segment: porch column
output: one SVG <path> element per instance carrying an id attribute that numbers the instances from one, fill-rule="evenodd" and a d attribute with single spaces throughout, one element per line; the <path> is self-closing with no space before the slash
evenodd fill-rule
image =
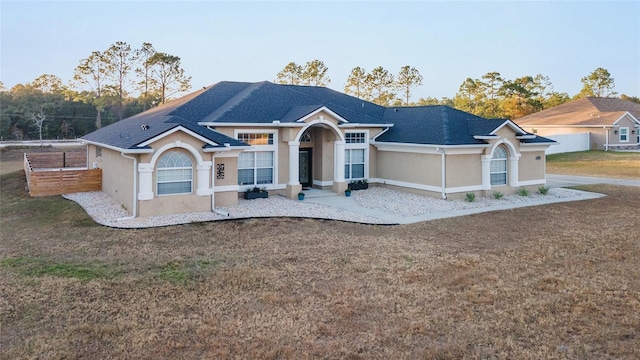
<path id="1" fill-rule="evenodd" d="M 334 171 L 334 182 L 338 183 L 345 182 L 345 172 L 344 174 L 345 166 L 345 141 L 334 141 L 334 155 L 335 159 L 334 164 L 335 164 Z"/>
<path id="2" fill-rule="evenodd" d="M 482 189 L 485 190 L 491 190 L 491 183 L 490 168 L 492 157 L 491 155 L 482 155 L 481 157 L 481 161 L 482 183 Z"/>
<path id="3" fill-rule="evenodd" d="M 139 187 L 138 200 L 152 200 L 154 195 L 153 190 L 153 166 L 148 163 L 138 163 L 139 183 Z"/>
<path id="4" fill-rule="evenodd" d="M 212 191 L 209 180 L 211 172 L 212 162 L 208 161 L 203 162 L 197 166 L 197 186 L 196 195 L 201 196 L 211 195 Z"/>
<path id="5" fill-rule="evenodd" d="M 517 155 L 512 156 L 509 158 L 510 164 L 509 172 L 510 178 L 510 186 L 514 187 L 518 187 L 519 185 L 519 160 L 520 154 L 515 154 Z"/>
<path id="6" fill-rule="evenodd" d="M 300 142 L 296 141 L 288 141 L 289 149 L 289 182 L 286 184 L 292 186 L 296 185 L 300 185 L 299 178 L 299 150 Z"/>

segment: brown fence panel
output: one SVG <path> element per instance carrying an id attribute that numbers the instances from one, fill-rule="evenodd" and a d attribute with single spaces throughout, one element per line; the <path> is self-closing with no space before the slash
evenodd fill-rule
<path id="1" fill-rule="evenodd" d="M 102 169 L 84 169 L 82 170 L 60 170 L 33 172 L 29 173 L 30 179 L 28 180 L 29 186 L 29 192 L 32 197 L 66 194 L 70 193 L 96 191 L 101 191 L 102 187 Z"/>
<path id="2" fill-rule="evenodd" d="M 33 169 L 54 168 L 81 167 L 87 167 L 87 154 L 83 151 L 75 151 L 71 152 L 65 152 L 31 153 L 27 155 Z"/>

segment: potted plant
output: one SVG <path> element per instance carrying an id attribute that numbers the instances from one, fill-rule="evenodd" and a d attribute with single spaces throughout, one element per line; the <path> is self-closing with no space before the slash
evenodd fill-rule
<path id="1" fill-rule="evenodd" d="M 245 196 L 244 194 L 245 199 L 250 200 L 258 198 L 268 198 L 268 193 L 266 189 L 267 188 L 260 188 L 256 186 L 255 187 L 247 189 L 245 192 Z"/>
<path id="2" fill-rule="evenodd" d="M 345 192 L 345 195 L 346 197 L 350 197 L 351 195 L 351 190 L 347 188 L 344 192 Z"/>
<path id="3" fill-rule="evenodd" d="M 368 189 L 368 183 L 366 179 L 361 179 L 359 180 L 353 180 L 348 184 L 348 188 L 351 190 L 359 190 Z"/>
<path id="4" fill-rule="evenodd" d="M 302 201 L 303 199 L 304 201 L 305 194 L 303 192 L 299 192 L 298 195 L 298 200 Z"/>

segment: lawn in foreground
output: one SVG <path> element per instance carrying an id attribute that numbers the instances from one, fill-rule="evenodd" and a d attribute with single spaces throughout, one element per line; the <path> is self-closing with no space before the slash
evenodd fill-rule
<path id="1" fill-rule="evenodd" d="M 554 174 L 577 175 L 618 178 L 631 179 L 640 179 L 640 153 L 636 152 L 621 152 L 609 151 L 592 150 L 585 151 L 547 155 L 547 173 Z"/>
<path id="2" fill-rule="evenodd" d="M 95 225 L 78 206 L 59 197 L 27 198 L 21 173 L 0 177 L 0 255 L 0 358 L 353 358 L 508 358 L 529 359 L 552 358 L 637 358 L 640 354 L 640 245 L 636 239 L 640 221 L 640 188 L 600 186 L 589 188 L 610 195 L 602 199 L 501 211 L 403 226 L 377 226 L 299 219 L 267 219 L 193 224 L 142 230 L 117 230 Z"/>

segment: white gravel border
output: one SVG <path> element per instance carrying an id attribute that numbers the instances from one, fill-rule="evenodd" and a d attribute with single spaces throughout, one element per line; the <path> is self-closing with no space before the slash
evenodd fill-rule
<path id="1" fill-rule="evenodd" d="M 372 211 L 351 211 L 325 205 L 315 204 L 305 201 L 294 201 L 281 196 L 274 196 L 264 199 L 245 200 L 239 199 L 238 205 L 215 208 L 230 215 L 225 216 L 212 212 L 197 212 L 163 216 L 141 217 L 130 219 L 130 213 L 103 192 L 91 192 L 68 194 L 63 197 L 79 204 L 98 223 L 106 226 L 118 228 L 143 228 L 209 221 L 248 218 L 271 217 L 295 217 L 329 219 L 370 224 L 399 224 L 398 217 L 412 218 L 417 221 L 448 216 L 459 216 L 474 212 L 478 212 L 564 201 L 583 200 L 585 193 L 574 190 L 558 188 L 551 188 L 547 195 L 533 194 L 525 197 L 517 195 L 509 195 L 497 200 L 492 197 L 478 197 L 474 203 L 461 200 L 444 200 L 381 187 L 371 187 L 367 190 L 351 192 L 353 200 L 365 210 L 370 209 L 378 212 L 382 216 L 370 216 L 363 214 Z"/>

